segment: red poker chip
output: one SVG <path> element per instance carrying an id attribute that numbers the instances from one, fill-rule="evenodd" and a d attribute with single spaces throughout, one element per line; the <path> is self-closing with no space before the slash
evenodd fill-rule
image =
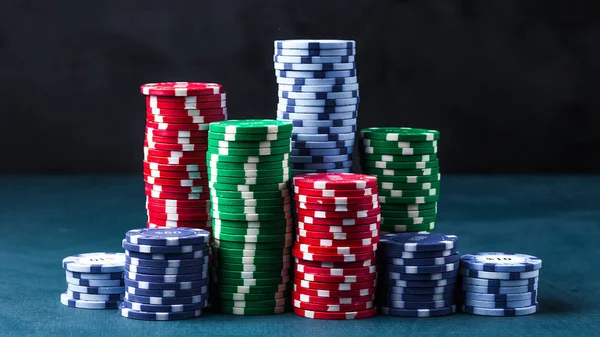
<path id="1" fill-rule="evenodd" d="M 152 211 L 147 211 L 148 217 L 152 219 L 162 219 L 172 221 L 205 221 L 211 218 L 208 213 L 188 213 L 182 214 L 168 213 L 164 213 Z"/>
<path id="2" fill-rule="evenodd" d="M 194 164 L 186 165 L 182 165 L 172 164 L 174 165 L 166 164 L 161 164 L 144 161 L 143 164 L 144 169 L 149 170 L 155 170 L 163 172 L 206 172 L 207 168 L 206 163 L 200 163 L 200 165 L 192 165 Z"/>
<path id="3" fill-rule="evenodd" d="M 302 222 L 298 222 L 296 227 L 300 230 L 310 231 L 313 233 L 338 233 L 342 234 L 347 233 L 363 233 L 368 232 L 375 231 L 379 230 L 380 226 L 379 222 L 374 223 L 365 225 L 319 225 L 307 224 Z"/>
<path id="4" fill-rule="evenodd" d="M 202 102 L 168 102 L 152 100 L 150 98 L 146 98 L 146 104 L 147 108 L 172 109 L 192 109 L 197 110 L 208 109 L 223 108 L 227 106 L 226 100 Z"/>
<path id="5" fill-rule="evenodd" d="M 372 253 L 377 250 L 377 244 L 367 245 L 369 246 L 341 247 L 326 247 L 318 246 L 303 244 L 295 244 L 293 248 L 302 252 L 317 254 L 334 255 L 338 255 L 342 256 L 346 255 L 365 254 Z"/>
<path id="6" fill-rule="evenodd" d="M 143 147 L 144 154 L 148 156 L 164 157 L 173 158 L 185 158 L 189 159 L 196 158 L 206 158 L 206 151 L 202 150 L 203 151 L 170 151 L 151 149 L 147 147 Z"/>
<path id="7" fill-rule="evenodd" d="M 208 148 L 208 144 L 204 143 L 205 144 L 182 144 L 160 143 L 144 140 L 144 147 L 145 147 L 151 150 L 169 151 L 192 152 L 200 152 L 205 153 Z"/>
<path id="8" fill-rule="evenodd" d="M 199 179 L 207 177 L 207 172 L 193 171 L 192 172 L 188 171 L 183 172 L 169 171 L 152 170 L 144 168 L 143 172 L 145 176 L 148 176 L 156 178 L 177 179 Z"/>
<path id="9" fill-rule="evenodd" d="M 206 116 L 223 115 L 227 115 L 227 108 L 203 109 L 166 109 L 154 108 L 146 107 L 146 114 L 165 116 L 181 117 L 192 116 Z"/>
<path id="10" fill-rule="evenodd" d="M 307 266 L 318 268 L 358 268 L 374 266 L 376 265 L 376 259 L 371 259 L 366 260 L 351 262 L 334 262 L 314 261 L 306 260 L 295 258 L 295 262 Z"/>
<path id="11" fill-rule="evenodd" d="M 205 179 L 173 179 L 157 178 L 149 176 L 144 176 L 144 179 L 147 183 L 152 184 L 168 186 L 183 187 L 199 186 L 204 187 L 208 187 L 208 181 Z"/>
<path id="12" fill-rule="evenodd" d="M 328 305 L 334 305 L 339 304 L 346 305 L 364 303 L 373 301 L 376 295 L 370 295 L 359 297 L 326 297 L 312 296 L 292 291 L 292 296 L 291 296 L 293 300 L 309 303 L 321 304 Z"/>
<path id="13" fill-rule="evenodd" d="M 169 116 L 164 116 L 149 114 L 148 113 L 145 120 L 150 121 L 157 123 L 171 123 L 192 124 L 209 123 L 218 121 L 222 121 L 227 119 L 227 115 L 200 116 L 189 116 L 185 117 Z"/>
<path id="14" fill-rule="evenodd" d="M 180 158 L 166 157 L 148 156 L 144 155 L 144 160 L 151 163 L 161 164 L 178 165 L 206 165 L 206 159 L 198 158 Z"/>
<path id="15" fill-rule="evenodd" d="M 151 135 L 145 134 L 145 139 L 144 137 L 145 142 L 159 143 L 166 144 L 176 144 L 181 145 L 196 144 L 200 145 L 208 143 L 208 139 L 201 137 L 188 138 L 168 137 L 153 136 Z"/>
<path id="16" fill-rule="evenodd" d="M 309 204 L 300 202 L 296 202 L 296 207 L 299 209 L 313 210 L 317 211 L 340 212 L 346 212 L 359 211 L 370 210 L 374 209 L 379 208 L 379 204 L 377 201 L 373 203 L 354 204 L 344 205 L 327 205 Z"/>
<path id="17" fill-rule="evenodd" d="M 187 138 L 203 138 L 208 139 L 208 130 L 164 130 L 151 127 L 147 127 L 145 132 L 147 136 L 149 135 L 153 137 L 156 136 L 164 137 Z"/>
<path id="18" fill-rule="evenodd" d="M 316 275 L 341 276 L 357 275 L 374 274 L 377 272 L 377 266 L 373 265 L 373 266 L 354 268 L 321 268 L 308 266 L 300 263 L 296 263 L 295 270 L 299 272 L 312 274 Z"/>
<path id="19" fill-rule="evenodd" d="M 368 246 L 379 242 L 379 236 L 374 237 L 370 238 L 351 240 L 341 240 L 319 239 L 310 238 L 299 236 L 297 236 L 295 241 L 301 244 L 311 245 L 325 247 L 359 247 Z"/>
<path id="20" fill-rule="evenodd" d="M 350 298 L 359 297 L 361 298 L 375 295 L 376 291 L 376 288 L 370 287 L 362 289 L 342 291 L 330 290 L 311 289 L 298 286 L 295 284 L 293 284 L 293 291 L 298 294 L 307 295 L 313 297 L 338 298 Z"/>
<path id="21" fill-rule="evenodd" d="M 156 130 L 177 131 L 205 131 L 209 129 L 209 123 L 186 124 L 178 123 L 158 123 L 146 120 L 146 124 L 147 128 L 158 129 Z"/>
<path id="22" fill-rule="evenodd" d="M 210 196 L 209 192 L 195 193 L 175 193 L 155 191 L 151 189 L 146 188 L 145 191 L 146 196 L 154 198 L 163 199 L 191 200 L 209 200 Z"/>
<path id="23" fill-rule="evenodd" d="M 367 288 L 371 288 L 376 287 L 376 280 L 362 282 L 350 283 L 332 283 L 322 282 L 303 280 L 296 277 L 294 279 L 294 284 L 299 287 L 308 288 L 306 289 L 325 290 L 342 291 L 357 290 Z"/>
<path id="24" fill-rule="evenodd" d="M 375 223 L 379 223 L 381 219 L 380 215 L 362 218 L 332 218 L 334 217 L 326 218 L 314 217 L 303 215 L 298 212 L 297 217 L 297 222 L 302 222 L 306 224 L 325 225 L 338 226 L 342 226 L 365 225 Z"/>
<path id="25" fill-rule="evenodd" d="M 320 197 L 355 197 L 377 195 L 378 191 L 376 187 L 372 188 L 361 189 L 355 190 L 333 190 L 319 189 L 305 188 L 294 186 L 294 193 L 300 195 Z"/>
<path id="26" fill-rule="evenodd" d="M 150 211 L 163 213 L 184 214 L 191 214 L 206 213 L 210 212 L 210 205 L 208 201 L 204 207 L 187 208 L 181 207 L 176 207 L 160 206 L 152 204 L 146 204 L 146 209 Z"/>
<path id="27" fill-rule="evenodd" d="M 299 194 L 295 194 L 295 200 L 299 202 L 310 204 L 325 205 L 351 205 L 358 204 L 371 203 L 378 202 L 378 195 L 372 195 L 353 197 L 318 197 L 305 195 L 301 193 Z M 297 188 L 301 191 L 305 189 Z M 323 191 L 321 190 L 315 190 L 318 191 Z"/>
<path id="28" fill-rule="evenodd" d="M 331 233 L 327 232 L 313 231 L 297 228 L 296 231 L 296 235 L 299 237 L 309 238 L 316 239 L 341 240 L 354 240 L 361 239 L 374 238 L 379 237 L 379 230 L 374 230 L 362 232 L 340 233 Z"/>
<path id="29" fill-rule="evenodd" d="M 179 227 L 191 228 L 202 229 L 212 232 L 212 229 L 210 225 L 203 224 L 200 222 L 191 222 L 188 224 L 186 224 Z M 178 226 L 167 226 L 159 225 L 154 223 L 148 222 L 147 224 L 147 228 L 178 228 Z"/>
<path id="30" fill-rule="evenodd" d="M 162 199 L 150 197 L 146 197 L 146 205 L 153 205 L 163 207 L 186 208 L 201 208 L 205 206 L 210 204 L 210 199 L 198 200 L 188 200 L 166 199 Z"/>
<path id="31" fill-rule="evenodd" d="M 223 92 L 222 85 L 216 83 L 196 82 L 161 82 L 157 83 L 148 83 L 141 86 L 141 93 L 145 95 L 164 96 L 177 96 L 214 95 Z"/>
<path id="32" fill-rule="evenodd" d="M 296 278 L 304 280 L 316 282 L 335 283 L 351 283 L 364 282 L 374 280 L 376 280 L 377 273 L 368 274 L 356 275 L 339 276 L 321 275 L 306 273 L 295 271 L 294 274 Z"/>
<path id="33" fill-rule="evenodd" d="M 335 173 L 312 173 L 300 175 L 294 177 L 294 186 L 313 189 L 350 190 L 362 190 L 368 188 L 377 188 L 377 178 L 374 176 L 352 173 Z"/>
<path id="34" fill-rule="evenodd" d="M 314 253 L 304 252 L 297 249 L 292 249 L 292 255 L 297 258 L 304 260 L 314 261 L 331 262 L 353 262 L 357 261 L 370 260 L 375 258 L 375 252 L 362 253 L 352 254 L 336 254 L 318 253 Z"/>
<path id="35" fill-rule="evenodd" d="M 189 186 L 185 187 L 177 186 L 167 186 L 148 183 L 146 180 L 145 185 L 145 189 L 162 192 L 175 193 L 197 193 L 208 192 L 208 188 L 204 186 Z"/>
<path id="36" fill-rule="evenodd" d="M 380 208 L 375 208 L 370 210 L 360 211 L 337 212 L 333 211 L 316 211 L 297 208 L 297 214 L 300 215 L 316 218 L 331 219 L 359 219 L 372 217 L 380 214 Z"/>
<path id="37" fill-rule="evenodd" d="M 226 93 L 222 91 L 221 93 L 217 94 L 210 95 L 188 96 L 155 96 L 151 95 L 146 97 L 146 100 L 152 100 L 162 102 L 174 102 L 178 103 L 187 102 L 208 102 L 226 100 Z"/>
<path id="38" fill-rule="evenodd" d="M 149 224 L 153 224 L 157 226 L 164 227 L 177 227 L 179 228 L 184 227 L 193 228 L 206 227 L 210 228 L 212 220 L 190 221 L 177 221 L 155 218 L 150 218 L 147 222 Z"/>
<path id="39" fill-rule="evenodd" d="M 376 315 L 376 308 L 372 308 L 367 310 L 346 312 L 323 312 L 307 310 L 294 307 L 293 309 L 294 313 L 298 315 L 303 317 L 315 319 L 334 320 L 349 320 L 369 318 Z"/>

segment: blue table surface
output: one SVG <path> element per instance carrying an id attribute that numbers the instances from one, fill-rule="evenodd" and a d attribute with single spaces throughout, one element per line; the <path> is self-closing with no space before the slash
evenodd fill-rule
<path id="1" fill-rule="evenodd" d="M 306 319 L 290 313 L 282 315 L 243 317 L 220 314 L 207 314 L 197 319 L 169 322 L 148 322 L 122 318 L 113 310 L 88 310 L 68 308 L 60 304 L 59 297 L 65 289 L 65 275 L 60 263 L 65 256 L 81 253 L 100 251 L 122 251 L 121 240 L 128 229 L 145 227 L 145 215 L 142 176 L 0 176 L 0 221 L 3 230 L 0 236 L 0 258 L 3 274 L 0 280 L 0 336 L 191 336 L 403 336 L 407 335 L 486 336 L 600 336 L 600 177 L 538 176 L 491 177 L 444 176 L 442 184 L 437 231 L 460 236 L 460 252 L 501 251 L 528 253 L 544 260 L 540 278 L 540 312 L 531 316 L 508 318 L 485 317 L 461 314 L 446 317 L 417 319 L 380 316 L 370 319 L 351 321 L 325 321 Z"/>

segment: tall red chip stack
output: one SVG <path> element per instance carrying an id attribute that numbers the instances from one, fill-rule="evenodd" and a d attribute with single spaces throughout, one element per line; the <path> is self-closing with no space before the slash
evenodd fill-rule
<path id="1" fill-rule="evenodd" d="M 146 96 L 146 122 L 143 171 L 145 184 L 146 204 L 148 219 L 147 227 L 182 227 L 210 229 L 211 225 L 206 159 L 206 153 L 208 146 L 208 131 L 210 122 L 227 120 L 226 94 L 220 84 L 196 82 L 165 82 L 143 84 L 140 91 Z"/>
<path id="2" fill-rule="evenodd" d="M 297 219 L 296 237 L 292 251 L 295 258 L 294 281 L 292 300 L 295 314 L 309 318 L 346 320 L 372 317 L 376 312 L 374 301 L 377 273 L 376 260 L 376 251 L 379 238 L 380 212 L 377 193 L 377 179 L 371 176 L 348 173 L 315 173 L 296 176 L 293 180 Z"/>

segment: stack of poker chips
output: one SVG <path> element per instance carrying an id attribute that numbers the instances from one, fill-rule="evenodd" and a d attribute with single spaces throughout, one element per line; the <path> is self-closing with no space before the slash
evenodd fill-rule
<path id="1" fill-rule="evenodd" d="M 539 305 L 537 300 L 539 273 L 542 266 L 542 260 L 534 256 L 529 255 L 498 252 L 484 252 L 475 254 L 469 254 L 461 256 L 462 294 L 462 311 L 471 314 L 489 316 L 519 316 L 532 314 L 537 312 Z"/>
<path id="2" fill-rule="evenodd" d="M 295 241 L 292 253 L 295 258 L 294 283 L 292 297 L 295 314 L 308 318 L 341 320 L 365 318 L 375 315 L 374 297 L 377 274 L 375 256 L 379 234 L 380 211 L 377 199 L 377 183 L 374 177 L 359 174 L 341 173 L 314 173 L 294 176 L 294 191 L 298 222 Z"/>
<path id="3" fill-rule="evenodd" d="M 377 176 L 382 219 L 381 224 L 381 231 L 385 233 L 431 231 L 435 230 L 435 223 L 437 216 L 437 202 L 439 197 L 440 175 L 439 165 L 437 157 L 437 141 L 439 137 L 439 131 L 422 129 L 397 127 L 369 128 L 361 129 L 361 145 L 359 149 L 361 156 L 361 162 L 362 173 Z"/>
<path id="4" fill-rule="evenodd" d="M 208 156 L 210 196 L 214 235 L 213 258 L 213 290 L 212 307 L 221 312 L 238 315 L 258 315 L 283 313 L 289 303 L 289 275 L 293 217 L 291 211 L 289 192 L 290 176 L 288 164 L 292 126 L 288 121 L 266 120 L 233 120 L 210 124 Z"/>
<path id="5" fill-rule="evenodd" d="M 359 95 L 355 61 L 355 41 L 349 40 L 283 40 L 274 42 L 274 64 L 278 86 L 279 103 L 277 107 L 277 118 L 291 121 L 294 126 L 290 161 L 292 175 L 319 172 L 352 172 L 353 149 L 357 122 Z"/>
<path id="6" fill-rule="evenodd" d="M 142 85 L 141 90 L 146 97 L 146 129 L 144 145 L 144 171 L 145 191 L 147 198 L 148 227 L 183 227 L 209 229 L 210 225 L 206 158 L 208 127 L 210 122 L 219 121 L 227 119 L 226 96 L 220 84 L 192 82 L 167 82 L 165 83 L 153 83 Z"/>
<path id="7" fill-rule="evenodd" d="M 449 315 L 456 312 L 455 300 L 459 261 L 457 249 L 458 237 L 454 235 L 419 233 L 395 233 L 381 236 L 380 247 L 378 257 L 379 277 L 377 300 L 377 304 L 381 313 L 391 316 L 414 317 L 429 317 Z"/>
<path id="8" fill-rule="evenodd" d="M 209 280 L 208 276 L 209 254 L 208 243 L 211 237 L 210 232 L 201 229 L 187 228 L 155 228 L 153 229 L 137 229 L 128 231 L 122 243 L 123 247 L 126 251 L 125 280 L 126 290 L 124 300 L 119 307 L 119 314 L 124 317 L 142 320 L 176 320 L 193 318 L 201 315 L 203 310 L 208 304 L 208 288 Z"/>
<path id="9" fill-rule="evenodd" d="M 62 262 L 62 266 L 66 270 L 67 292 L 61 294 L 61 303 L 66 306 L 78 308 L 91 309 L 116 309 L 123 299 L 124 288 L 123 273 L 125 265 L 125 255 L 122 253 L 87 253 L 66 257 Z"/>

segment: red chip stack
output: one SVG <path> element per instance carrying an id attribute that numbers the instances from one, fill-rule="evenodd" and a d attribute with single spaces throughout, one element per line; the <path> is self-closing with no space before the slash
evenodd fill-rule
<path id="1" fill-rule="evenodd" d="M 296 237 L 292 251 L 295 258 L 294 281 L 292 299 L 295 313 L 301 316 L 317 319 L 336 319 L 341 320 L 367 318 L 375 315 L 376 311 L 374 303 L 376 276 L 376 251 L 379 238 L 380 212 L 377 193 L 377 179 L 372 176 L 349 173 L 315 173 L 301 175 L 294 177 L 294 196 L 296 203 L 297 220 Z"/>
<path id="2" fill-rule="evenodd" d="M 226 95 L 220 84 L 196 82 L 165 82 L 144 84 L 140 90 L 146 97 L 146 128 L 144 144 L 144 174 L 148 227 L 181 227 L 210 229 L 211 225 L 206 159 L 209 122 L 227 120 Z"/>

